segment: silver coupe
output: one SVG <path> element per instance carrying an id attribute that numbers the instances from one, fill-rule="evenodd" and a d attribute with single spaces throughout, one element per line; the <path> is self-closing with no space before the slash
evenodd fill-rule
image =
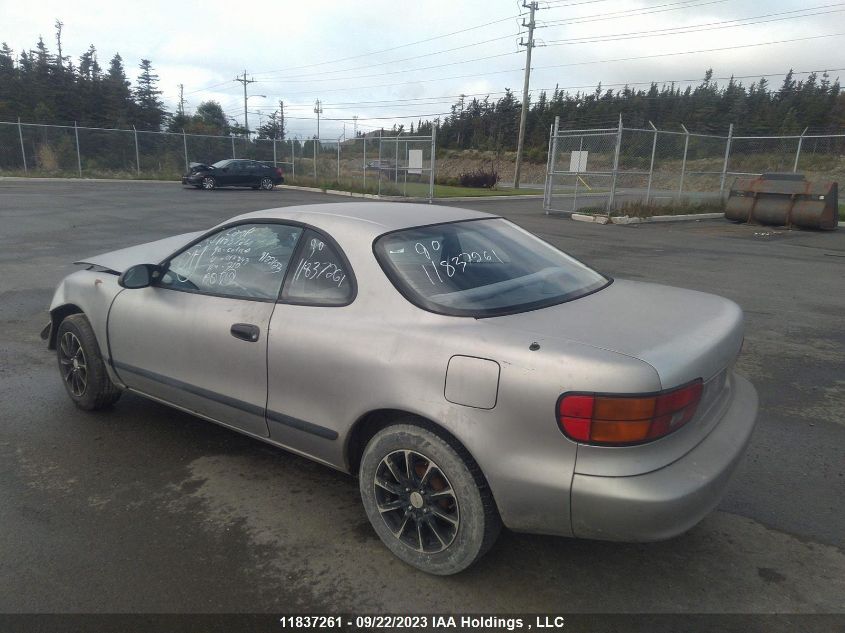
<path id="1" fill-rule="evenodd" d="M 383 543 L 403 561 L 433 574 L 453 574 L 468 567 L 490 548 L 503 525 L 512 530 L 593 539 L 647 541 L 671 538 L 693 527 L 717 504 L 752 434 L 758 407 L 755 388 L 732 370 L 743 341 L 743 314 L 735 303 L 710 294 L 606 277 L 503 218 L 460 208 L 367 202 L 282 208 L 243 214 L 212 228 L 87 258 L 57 286 L 43 336 L 57 353 L 59 372 L 70 398 L 82 409 L 107 408 L 127 389 L 356 476 L 366 514 Z"/>

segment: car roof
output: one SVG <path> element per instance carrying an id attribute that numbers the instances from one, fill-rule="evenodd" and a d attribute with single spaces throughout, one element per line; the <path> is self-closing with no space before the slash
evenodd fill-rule
<path id="1" fill-rule="evenodd" d="M 456 221 L 481 219 L 499 217 L 487 213 L 455 207 L 414 203 L 397 203 L 374 201 L 335 203 L 296 206 L 268 209 L 244 214 L 231 219 L 221 224 L 228 224 L 235 221 L 266 219 L 295 221 L 311 225 L 337 236 L 353 233 L 361 237 L 375 238 L 379 235 L 401 229 Z"/>

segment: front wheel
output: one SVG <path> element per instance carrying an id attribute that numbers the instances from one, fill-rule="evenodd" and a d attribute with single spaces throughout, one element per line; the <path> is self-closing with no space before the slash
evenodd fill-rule
<path id="1" fill-rule="evenodd" d="M 216 188 L 216 181 L 214 177 L 211 176 L 207 176 L 202 178 L 202 188 L 205 190 L 212 190 Z"/>
<path id="2" fill-rule="evenodd" d="M 65 318 L 59 326 L 57 334 L 57 357 L 60 373 L 69 396 L 78 407 L 85 410 L 94 410 L 108 407 L 120 398 L 121 391 L 109 378 L 94 332 L 87 318 L 81 314 L 74 314 Z"/>
<path id="3" fill-rule="evenodd" d="M 266 177 L 261 179 L 260 184 L 260 188 L 268 191 L 274 189 L 274 184 L 271 178 Z"/>
<path id="4" fill-rule="evenodd" d="M 477 466 L 461 447 L 453 445 L 429 430 L 410 424 L 398 424 L 382 430 L 371 439 L 363 454 L 359 477 L 359 485 L 363 503 L 370 522 L 385 545 L 401 560 L 426 572 L 439 575 L 455 574 L 469 567 L 491 547 L 498 535 L 501 524 L 492 496 Z"/>

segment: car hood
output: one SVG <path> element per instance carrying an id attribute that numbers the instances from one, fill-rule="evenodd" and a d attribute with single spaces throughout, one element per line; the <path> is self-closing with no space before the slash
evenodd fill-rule
<path id="1" fill-rule="evenodd" d="M 733 302 L 714 295 L 655 284 L 622 280 L 617 280 L 603 290 L 573 301 L 534 311 L 481 320 L 487 324 L 530 332 L 535 336 L 570 340 L 612 351 L 642 360 L 655 368 L 664 388 L 671 388 L 697 378 L 709 379 L 731 364 L 739 352 L 743 338 L 743 317 L 741 309 Z"/>
<path id="2" fill-rule="evenodd" d="M 191 162 L 189 165 L 189 173 L 194 173 L 204 171 L 210 171 L 216 169 L 212 166 L 207 164 L 201 163 Z"/>
<path id="3" fill-rule="evenodd" d="M 203 234 L 204 230 L 169 237 L 154 241 L 85 258 L 73 263 L 78 264 L 85 264 L 98 266 L 118 273 L 122 273 L 131 266 L 137 264 L 154 264 L 162 261 L 179 249 Z"/>

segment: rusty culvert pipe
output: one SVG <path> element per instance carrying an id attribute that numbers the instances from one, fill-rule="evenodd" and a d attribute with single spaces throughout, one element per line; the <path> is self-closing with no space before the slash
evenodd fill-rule
<path id="1" fill-rule="evenodd" d="M 838 222 L 838 183 L 833 181 L 808 181 L 803 174 L 789 174 L 768 173 L 755 178 L 737 178 L 732 187 L 726 204 L 725 217 L 730 220 L 759 224 L 829 230 L 836 229 Z"/>

